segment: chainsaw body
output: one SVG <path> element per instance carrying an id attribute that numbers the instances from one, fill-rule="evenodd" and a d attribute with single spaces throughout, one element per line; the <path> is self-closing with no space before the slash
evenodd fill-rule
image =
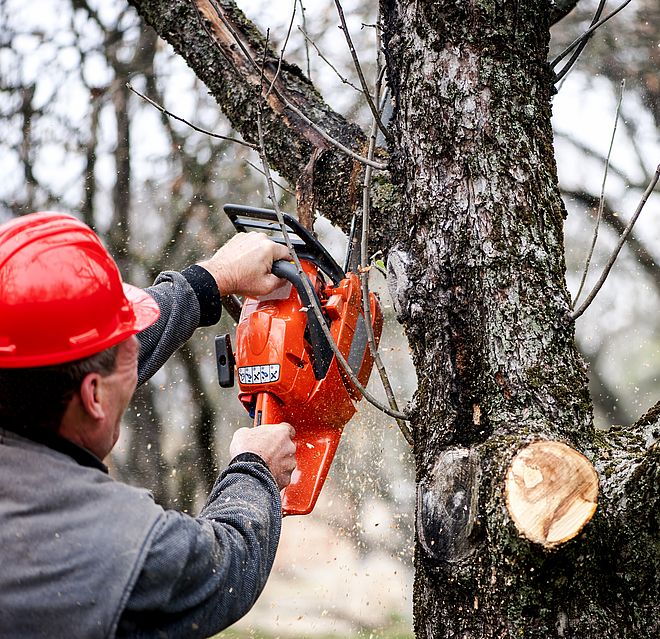
<path id="1" fill-rule="evenodd" d="M 288 284 L 263 299 L 245 298 L 236 331 L 235 361 L 239 384 L 239 399 L 253 418 L 255 426 L 286 421 L 296 429 L 296 467 L 291 483 L 283 492 L 283 511 L 284 515 L 309 513 L 313 509 L 335 454 L 343 428 L 356 411 L 355 403 L 361 395 L 335 357 L 312 309 L 301 276 L 293 263 L 278 261 L 273 264 L 273 273 L 288 280 Z M 333 340 L 362 385 L 366 385 L 373 365 L 373 359 L 368 344 L 359 277 L 353 272 L 345 273 L 326 253 L 320 260 L 315 254 L 320 246 L 315 239 L 304 236 L 301 264 Z M 230 217 L 239 230 L 253 229 L 256 225 L 247 223 L 255 213 L 274 217 L 274 212 L 233 206 L 235 218 Z M 374 335 L 379 340 L 382 327 L 382 312 L 376 296 L 371 292 L 369 301 Z M 286 216 L 292 235 L 304 235 L 295 220 Z M 332 268 L 325 262 L 332 260 Z"/>

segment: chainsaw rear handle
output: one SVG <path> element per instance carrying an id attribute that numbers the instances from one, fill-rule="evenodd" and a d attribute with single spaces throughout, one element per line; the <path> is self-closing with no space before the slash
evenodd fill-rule
<path id="1" fill-rule="evenodd" d="M 311 347 L 313 356 L 312 367 L 316 380 L 325 378 L 334 354 L 329 344 L 314 310 L 302 278 L 295 264 L 284 260 L 276 260 L 272 266 L 272 274 L 290 282 L 297 292 L 303 306 L 307 308 L 307 321 L 308 341 Z M 321 304 L 311 281 L 307 278 L 317 307 L 321 309 Z"/>

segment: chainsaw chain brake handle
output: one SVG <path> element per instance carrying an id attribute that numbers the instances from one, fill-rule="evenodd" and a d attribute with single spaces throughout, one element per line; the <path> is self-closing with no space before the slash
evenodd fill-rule
<path id="1" fill-rule="evenodd" d="M 312 369 L 317 380 L 323 379 L 326 375 L 334 354 L 330 346 L 317 316 L 312 307 L 312 303 L 303 282 L 302 278 L 295 264 L 282 260 L 276 260 L 272 266 L 272 274 L 288 281 L 293 285 L 300 298 L 303 307 L 307 309 L 307 338 L 312 350 Z M 321 310 L 321 303 L 312 283 L 305 274 L 317 308 Z M 330 324 L 326 317 L 326 325 Z"/>
<path id="2" fill-rule="evenodd" d="M 278 260 L 272 264 L 272 274 L 290 282 L 296 290 L 303 306 L 307 309 L 307 327 L 306 336 L 312 349 L 312 367 L 317 380 L 324 379 L 333 357 L 333 352 L 328 342 L 311 302 L 302 278 L 308 276 L 299 274 L 296 265 L 285 260 Z M 321 243 L 304 227 L 294 218 L 287 214 L 282 214 L 289 239 L 299 259 L 307 260 L 315 265 L 329 277 L 335 286 L 346 277 L 344 270 L 340 267 Z M 286 242 L 276 211 L 236 204 L 225 204 L 223 209 L 238 232 L 247 232 L 254 230 L 266 233 L 272 241 L 286 246 Z M 321 303 L 312 283 L 307 278 L 318 309 L 321 309 Z M 331 324 L 326 316 L 326 325 Z"/>
<path id="3" fill-rule="evenodd" d="M 321 243 L 304 227 L 294 218 L 287 214 L 282 214 L 286 229 L 294 250 L 299 258 L 312 262 L 331 279 L 335 286 L 346 277 L 344 270 L 340 267 Z M 286 245 L 276 212 L 272 210 L 258 208 L 234 204 L 225 204 L 223 209 L 236 229 L 240 232 L 248 232 L 254 230 L 266 233 L 271 240 L 279 244 Z"/>

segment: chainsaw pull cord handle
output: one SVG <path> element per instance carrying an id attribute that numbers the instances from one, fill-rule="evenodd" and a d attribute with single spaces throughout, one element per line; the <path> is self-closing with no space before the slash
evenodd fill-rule
<path id="1" fill-rule="evenodd" d="M 312 367 L 316 380 L 323 379 L 326 375 L 334 355 L 316 315 L 312 309 L 312 304 L 308 295 L 302 279 L 294 263 L 283 260 L 276 260 L 272 266 L 272 274 L 290 282 L 297 292 L 303 306 L 307 308 L 307 323 L 308 339 L 311 346 L 313 356 Z M 321 308 L 321 303 L 311 282 L 310 287 L 319 308 Z"/>

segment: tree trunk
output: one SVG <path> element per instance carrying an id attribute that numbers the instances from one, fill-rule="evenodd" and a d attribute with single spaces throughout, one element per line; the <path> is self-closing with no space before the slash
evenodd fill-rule
<path id="1" fill-rule="evenodd" d="M 390 255 L 390 281 L 398 314 L 408 334 L 419 379 L 414 425 L 418 476 L 415 629 L 418 637 L 538 637 L 649 636 L 658 615 L 646 616 L 634 588 L 611 589 L 637 577 L 630 574 L 622 581 L 612 573 L 612 548 L 602 555 L 608 512 L 604 501 L 599 518 L 579 538 L 552 552 L 523 538 L 505 503 L 504 480 L 512 458 L 528 441 L 560 440 L 598 460 L 585 369 L 575 349 L 564 277 L 562 224 L 564 211 L 558 190 L 550 118 L 553 77 L 547 63 L 549 4 L 529 1 L 494 5 L 484 1 L 456 5 L 452 2 L 417 3 L 383 2 L 385 44 L 395 104 L 392 160 L 393 178 L 403 195 L 405 212 Z"/>
<path id="2" fill-rule="evenodd" d="M 396 310 L 411 345 L 419 382 L 412 409 L 418 489 L 416 533 L 415 631 L 418 637 L 658 637 L 659 576 L 658 529 L 658 411 L 651 412 L 628 433 L 595 434 L 585 367 L 575 348 L 569 298 L 564 281 L 563 207 L 558 188 L 550 119 L 554 76 L 546 63 L 552 7 L 548 0 L 450 2 L 446 0 L 410 2 L 380 1 L 389 80 L 395 105 L 389 163 L 391 179 L 378 175 L 377 245 L 388 248 L 388 278 Z M 263 58 L 264 39 L 229 0 L 132 0 L 140 12 L 189 62 L 246 140 L 256 140 L 255 109 L 276 73 L 272 54 L 267 55 L 265 88 L 229 30 L 229 24 L 253 57 Z M 266 108 L 267 152 L 273 165 L 293 183 L 304 172 L 315 149 L 323 152 L 314 172 L 315 204 L 334 221 L 344 225 L 352 210 L 359 166 L 328 146 L 278 98 L 270 97 Z M 307 115 L 355 151 L 361 152 L 366 136 L 329 109 L 297 68 L 285 64 L 277 79 L 279 95 L 289 96 Z M 580 472 L 562 472 L 564 454 L 538 459 L 538 441 L 562 442 L 540 450 L 570 450 Z M 517 507 L 526 500 L 541 514 L 530 522 Z M 599 483 L 598 509 L 592 518 Z"/>

